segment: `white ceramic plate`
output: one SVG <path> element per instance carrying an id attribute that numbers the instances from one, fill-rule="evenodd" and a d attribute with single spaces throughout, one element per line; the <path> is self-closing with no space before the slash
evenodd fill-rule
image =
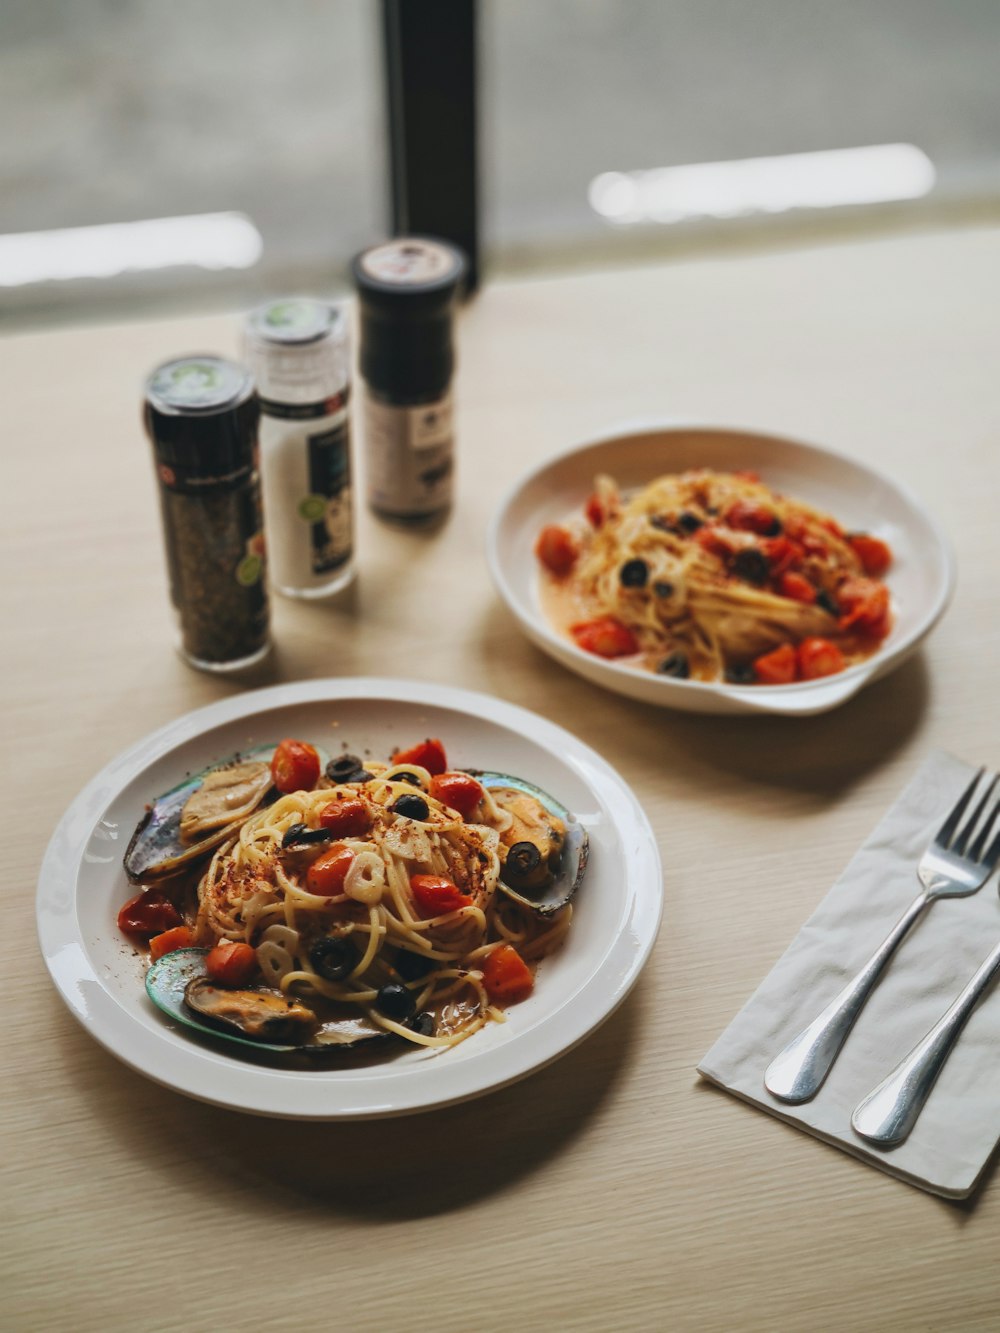
<path id="1" fill-rule="evenodd" d="M 36 896 L 40 947 L 64 1002 L 94 1038 L 138 1072 L 180 1092 L 221 1106 L 273 1116 L 319 1120 L 390 1116 L 458 1102 L 519 1079 L 566 1052 L 606 1019 L 630 991 L 653 945 L 661 916 L 661 871 L 655 839 L 637 800 L 616 772 L 573 735 L 529 712 L 487 696 L 437 686 L 385 680 L 348 679 L 297 683 L 242 695 L 187 715 L 140 741 L 105 768 L 77 797 L 57 827 L 44 857 Z M 250 746 L 292 735 L 307 739 L 336 754 L 345 743 L 352 751 L 380 756 L 429 735 L 441 736 L 453 765 L 485 768 L 524 776 L 561 800 L 583 822 L 590 836 L 590 859 L 567 942 L 560 952 L 540 964 L 534 995 L 509 1011 L 507 1023 L 490 1025 L 452 1050 L 403 1050 L 362 1067 L 291 1072 L 244 1060 L 169 1021 L 145 996 L 143 959 L 116 928 L 117 909 L 134 893 L 121 866 L 122 855 L 145 804 L 192 772 Z"/>
<path id="2" fill-rule="evenodd" d="M 955 565 L 948 539 L 929 513 L 901 486 L 864 465 L 825 448 L 768 435 L 723 428 L 640 425 L 576 447 L 548 461 L 521 479 L 504 500 L 490 527 L 487 548 L 490 571 L 498 591 L 530 639 L 565 666 L 601 686 L 639 700 L 687 711 L 724 714 L 761 712 L 802 715 L 824 712 L 849 699 L 862 687 L 900 664 L 932 629 L 948 605 L 954 589 Z M 743 687 L 662 677 L 587 653 L 553 629 L 542 612 L 534 547 L 539 530 L 547 523 L 560 522 L 581 509 L 599 472 L 613 476 L 625 491 L 639 488 L 658 476 L 696 467 L 718 470 L 752 469 L 772 488 L 828 511 L 851 529 L 870 532 L 889 542 L 895 557 L 888 578 L 896 618 L 891 634 L 872 658 L 833 677 L 781 687 Z"/>

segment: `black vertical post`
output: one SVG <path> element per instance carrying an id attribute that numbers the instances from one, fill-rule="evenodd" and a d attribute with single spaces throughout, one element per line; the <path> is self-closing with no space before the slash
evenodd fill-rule
<path id="1" fill-rule="evenodd" d="M 392 233 L 438 236 L 463 248 L 469 260 L 468 292 L 477 287 L 479 267 L 479 239 L 476 114 L 476 0 L 382 0 L 390 156 Z"/>

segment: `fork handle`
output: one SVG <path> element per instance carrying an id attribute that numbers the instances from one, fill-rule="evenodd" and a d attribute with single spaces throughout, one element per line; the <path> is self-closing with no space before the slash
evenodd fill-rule
<path id="1" fill-rule="evenodd" d="M 879 1146 L 892 1147 L 902 1143 L 910 1134 L 933 1087 L 967 1021 L 1000 969 L 1000 945 L 998 945 L 980 967 L 974 976 L 940 1020 L 893 1072 L 858 1104 L 852 1117 L 852 1126 L 859 1135 Z"/>
<path id="2" fill-rule="evenodd" d="M 886 965 L 931 900 L 928 894 L 922 893 L 917 896 L 867 963 L 810 1025 L 797 1035 L 769 1065 L 764 1076 L 765 1088 L 779 1100 L 796 1104 L 808 1101 L 817 1093 L 839 1053 L 845 1040 Z"/>

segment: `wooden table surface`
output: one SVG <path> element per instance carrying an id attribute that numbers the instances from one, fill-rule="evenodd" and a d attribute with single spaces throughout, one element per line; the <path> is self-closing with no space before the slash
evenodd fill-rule
<path id="1" fill-rule="evenodd" d="M 4 1003 L 0 1327 L 21 1330 L 289 1328 L 483 1330 L 995 1329 L 1000 1186 L 990 1170 L 971 1204 L 951 1205 L 899 1182 L 698 1082 L 694 1066 L 771 966 L 932 746 L 978 761 L 1000 763 L 997 590 L 1000 544 L 997 498 L 1000 232 L 982 229 L 893 237 L 823 248 L 488 285 L 460 318 L 459 491 L 453 519 L 436 536 L 398 532 L 362 515 L 356 591 L 328 605 L 274 604 L 274 657 L 240 682 L 194 673 L 173 652 L 150 451 L 139 424 L 139 384 L 155 362 L 189 350 L 236 351 L 236 314 L 11 336 L 0 347 L 0 400 L 9 416 L 3 451 L 5 802 L 12 831 L 2 865 Z M 114 755 L 169 719 L 253 684 L 386 672 L 494 693 L 568 727 L 615 765 L 645 805 L 664 863 L 664 926 L 634 994 L 594 1036 L 542 1073 L 477 1101 L 406 1119 L 334 1125 L 267 1121 L 192 1102 L 131 1072 L 81 1030 L 50 985 L 36 944 L 33 899 L 41 856 L 54 825 L 79 789 Z M 719 719 L 669 713 L 603 693 L 550 662 L 523 638 L 488 583 L 482 539 L 498 495 L 533 461 L 626 420 L 659 416 L 769 430 L 831 445 L 905 481 L 952 533 L 959 564 L 958 591 L 948 615 L 916 658 L 836 712 L 807 720 Z"/>

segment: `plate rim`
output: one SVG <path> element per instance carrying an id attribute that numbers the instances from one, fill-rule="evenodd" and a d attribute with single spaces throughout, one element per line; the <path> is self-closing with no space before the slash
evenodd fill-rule
<path id="1" fill-rule="evenodd" d="M 957 561 L 953 542 L 941 523 L 908 486 L 867 463 L 830 446 L 763 429 L 673 418 L 641 418 L 624 421 L 584 440 L 563 447 L 523 473 L 506 489 L 490 520 L 486 536 L 487 563 L 495 589 L 526 635 L 570 670 L 596 684 L 596 676 L 605 672 L 622 684 L 600 683 L 601 688 L 639 698 L 624 682 L 631 681 L 643 689 L 642 699 L 664 707 L 679 706 L 673 699 L 688 697 L 692 712 L 699 697 L 706 705 L 713 699 L 738 711 L 805 716 L 846 701 L 866 684 L 900 665 L 934 629 L 952 602 L 957 584 Z M 773 443 L 847 466 L 893 492 L 926 524 L 936 541 L 942 587 L 937 598 L 906 636 L 887 653 L 861 662 L 834 676 L 774 687 L 737 686 L 719 682 L 668 679 L 602 658 L 596 668 L 593 657 L 556 632 L 546 621 L 522 604 L 505 572 L 499 551 L 500 532 L 515 502 L 538 478 L 576 455 L 591 449 L 650 435 L 690 435 L 699 433 Z M 810 698 L 820 702 L 814 710 L 809 708 Z M 649 699 L 649 695 L 662 693 L 662 699 Z"/>
<path id="2" fill-rule="evenodd" d="M 416 1114 L 485 1095 L 530 1075 L 574 1048 L 612 1015 L 633 988 L 653 949 L 662 920 L 663 894 L 662 864 L 655 834 L 635 793 L 609 762 L 571 732 L 526 708 L 486 693 L 432 683 L 370 675 L 288 682 L 232 695 L 177 716 L 120 751 L 74 796 L 52 833 L 39 868 L 35 902 L 38 944 L 56 992 L 90 1036 L 128 1067 L 175 1092 L 225 1109 L 291 1120 L 348 1121 Z M 374 1066 L 370 1078 L 355 1076 L 350 1084 L 313 1079 L 309 1072 L 276 1070 L 234 1060 L 219 1062 L 218 1051 L 195 1042 L 177 1048 L 170 1025 L 151 1033 L 103 984 L 87 954 L 77 916 L 78 879 L 83 858 L 99 820 L 126 785 L 161 758 L 209 730 L 278 708 L 355 699 L 446 709 L 497 725 L 514 735 L 527 734 L 576 773 L 603 807 L 613 806 L 631 822 L 620 843 L 629 871 L 623 877 L 622 929 L 577 988 L 590 991 L 605 972 L 611 987 L 580 1017 L 565 1014 L 566 1006 L 505 1044 L 442 1070 L 444 1077 L 435 1080 L 435 1064 Z M 44 899 L 67 894 L 70 907 L 52 911 Z M 155 1054 L 176 1065 L 165 1074 L 153 1058 Z M 313 1094 L 299 1101 L 287 1094 L 302 1089 Z M 222 1079 L 211 1079 L 213 1065 L 223 1070 Z M 486 1076 L 477 1068 L 486 1058 Z"/>

